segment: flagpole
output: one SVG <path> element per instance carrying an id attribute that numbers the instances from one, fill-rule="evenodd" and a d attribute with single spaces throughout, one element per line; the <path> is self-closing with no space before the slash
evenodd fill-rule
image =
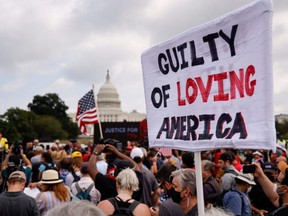
<path id="1" fill-rule="evenodd" d="M 98 117 L 99 130 L 100 134 L 100 138 L 103 139 L 102 126 L 101 125 L 100 114 L 96 98 L 96 95 L 94 89 L 94 84 L 92 84 L 92 86 L 94 97 L 96 107 L 99 118 Z M 95 132 L 94 135 L 95 137 Z"/>

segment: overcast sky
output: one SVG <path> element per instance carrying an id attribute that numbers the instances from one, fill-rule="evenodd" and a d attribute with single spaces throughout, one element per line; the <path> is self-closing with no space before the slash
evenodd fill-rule
<path id="1" fill-rule="evenodd" d="M 146 113 L 141 64 L 141 55 L 143 51 L 172 37 L 186 30 L 218 17 L 252 1 L 248 0 L 203 0 L 199 1 L 183 0 L 147 0 L 143 1 L 129 0 L 114 1 L 108 0 L 47 0 L 43 1 L 27 0 L 0 0 L 0 74 L 1 78 L 0 115 L 12 106 L 27 109 L 28 103 L 32 102 L 34 96 L 49 93 L 57 93 L 69 108 L 68 112 L 76 112 L 78 100 L 95 85 L 96 94 L 105 81 L 106 71 L 110 71 L 111 81 L 117 89 L 120 96 L 122 110 L 129 112 L 135 109 L 140 112 Z M 274 0 L 273 34 L 274 102 L 274 114 L 288 113 L 288 14 L 288 0 Z"/>

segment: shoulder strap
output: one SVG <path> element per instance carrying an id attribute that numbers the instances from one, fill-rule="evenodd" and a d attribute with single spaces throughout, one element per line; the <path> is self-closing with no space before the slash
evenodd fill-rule
<path id="1" fill-rule="evenodd" d="M 89 194 L 92 189 L 93 189 L 94 185 L 94 183 L 91 183 L 91 184 L 86 190 L 88 194 Z M 78 183 L 78 182 L 77 181 L 77 183 Z"/>
<path id="2" fill-rule="evenodd" d="M 117 200 L 123 202 L 128 202 L 134 198 L 127 199 L 126 201 L 123 201 L 120 197 L 116 196 L 115 200 Z"/>
<path id="3" fill-rule="evenodd" d="M 77 192 L 81 192 L 82 191 L 77 181 L 75 184 L 75 185 Z"/>
<path id="4" fill-rule="evenodd" d="M 127 210 L 127 211 L 132 213 L 136 207 L 141 203 L 135 200 L 130 204 L 130 205 L 128 209 Z M 115 212 L 118 208 L 119 209 L 117 202 L 115 197 L 111 197 L 111 198 L 106 199 L 113 205 L 115 210 L 114 210 Z M 119 198 L 123 203 L 123 201 L 120 197 L 116 197 Z M 132 199 L 132 198 L 126 201 L 124 202 L 127 202 Z"/>
<path id="5" fill-rule="evenodd" d="M 107 199 L 113 206 L 114 207 L 114 211 L 119 208 L 117 203 L 115 197 L 111 197 Z"/>
<path id="6" fill-rule="evenodd" d="M 131 203 L 131 204 L 128 209 L 129 210 L 127 211 L 132 213 L 136 207 L 141 203 L 135 200 Z"/>

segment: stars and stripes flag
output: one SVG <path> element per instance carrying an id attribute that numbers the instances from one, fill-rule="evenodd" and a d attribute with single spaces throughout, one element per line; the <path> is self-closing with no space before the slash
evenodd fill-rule
<path id="1" fill-rule="evenodd" d="M 87 132 L 86 124 L 94 124 L 98 123 L 98 114 L 96 108 L 95 100 L 94 96 L 93 89 L 92 89 L 81 98 L 78 102 L 78 106 L 77 110 L 76 121 L 78 122 L 78 126 L 83 134 L 88 135 Z"/>
<path id="2" fill-rule="evenodd" d="M 168 156 L 172 156 L 172 149 L 170 148 L 166 148 L 162 147 L 164 148 L 160 148 L 159 153 L 160 151 L 163 155 L 163 156 L 167 157 Z"/>

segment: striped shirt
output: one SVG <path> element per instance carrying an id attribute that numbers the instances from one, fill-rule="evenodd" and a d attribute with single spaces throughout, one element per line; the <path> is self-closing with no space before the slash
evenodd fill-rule
<path id="1" fill-rule="evenodd" d="M 38 209 L 40 213 L 40 214 L 45 216 L 47 212 L 48 211 L 53 208 L 59 205 L 65 201 L 61 201 L 57 198 L 55 193 L 52 191 L 45 191 L 47 192 L 43 192 L 39 193 L 37 197 L 36 196 L 36 201 Z M 70 201 L 68 197 L 66 201 Z"/>

